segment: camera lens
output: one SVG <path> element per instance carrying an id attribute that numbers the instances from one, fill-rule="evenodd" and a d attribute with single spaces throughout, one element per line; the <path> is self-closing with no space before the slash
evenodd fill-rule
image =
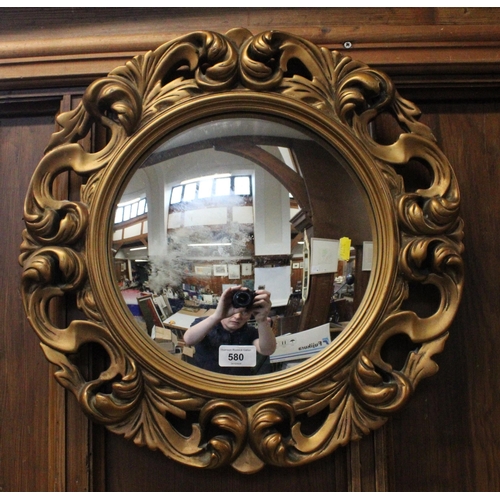
<path id="1" fill-rule="evenodd" d="M 248 291 L 241 290 L 234 293 L 232 300 L 232 303 L 235 308 L 249 307 L 252 304 L 253 300 L 253 293 L 252 293 Z"/>

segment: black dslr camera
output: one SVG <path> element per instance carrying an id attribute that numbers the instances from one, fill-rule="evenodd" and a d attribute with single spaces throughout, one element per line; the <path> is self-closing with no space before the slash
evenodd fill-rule
<path id="1" fill-rule="evenodd" d="M 232 300 L 232 304 L 234 308 L 245 308 L 249 309 L 252 305 L 254 298 L 256 294 L 254 291 L 248 290 L 237 290 L 233 295 Z"/>

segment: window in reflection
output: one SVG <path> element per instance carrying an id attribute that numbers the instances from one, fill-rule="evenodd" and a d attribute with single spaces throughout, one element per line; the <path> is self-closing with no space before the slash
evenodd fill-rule
<path id="1" fill-rule="evenodd" d="M 234 193 L 237 195 L 249 195 L 251 194 L 251 190 L 250 177 L 248 176 L 236 176 L 238 177 L 234 177 Z"/>
<path id="2" fill-rule="evenodd" d="M 184 191 L 182 201 L 187 202 L 194 200 L 196 197 L 196 190 L 197 186 L 196 183 L 191 183 L 184 186 Z"/>
<path id="3" fill-rule="evenodd" d="M 198 197 L 201 198 L 207 198 L 213 195 L 212 194 L 213 179 L 211 178 L 207 179 L 205 179 L 200 181 L 198 189 Z"/>
<path id="4" fill-rule="evenodd" d="M 183 186 L 176 186 L 172 189 L 171 200 L 171 204 L 175 204 L 181 202 L 183 198 L 182 197 L 183 192 L 184 188 Z"/>
<path id="5" fill-rule="evenodd" d="M 228 196 L 232 194 L 240 196 L 247 196 L 251 195 L 251 182 L 252 176 L 248 175 L 241 175 L 231 176 L 228 174 L 223 176 L 217 175 L 209 176 L 194 180 L 183 181 L 180 185 L 171 188 L 170 205 L 172 205 L 183 202 L 190 202 L 197 199 L 206 199 L 215 196 Z"/>
<path id="6" fill-rule="evenodd" d="M 115 218 L 114 223 L 117 224 L 121 223 L 145 214 L 147 211 L 147 203 L 146 198 L 138 199 L 118 204 L 115 214 Z"/>

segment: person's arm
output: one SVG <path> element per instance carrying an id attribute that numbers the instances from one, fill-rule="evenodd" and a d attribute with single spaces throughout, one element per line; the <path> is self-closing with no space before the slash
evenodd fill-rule
<path id="1" fill-rule="evenodd" d="M 232 306 L 232 297 L 235 291 L 241 289 L 241 286 L 226 289 L 222 294 L 216 309 L 212 315 L 192 326 L 183 334 L 183 339 L 187 346 L 194 346 L 203 340 L 207 334 L 225 318 L 234 314 L 235 309 Z"/>
<path id="2" fill-rule="evenodd" d="M 259 338 L 253 342 L 258 352 L 263 355 L 269 355 L 273 354 L 276 348 L 276 341 L 275 336 L 271 328 L 270 321 L 268 317 L 271 309 L 270 292 L 263 290 L 258 290 L 254 299 L 253 308 L 254 317 L 256 321 Z"/>
<path id="3" fill-rule="evenodd" d="M 205 318 L 194 325 L 184 332 L 183 337 L 184 342 L 188 346 L 193 346 L 197 344 L 202 341 L 205 337 L 220 321 L 215 315 L 215 312 L 214 314 Z"/>

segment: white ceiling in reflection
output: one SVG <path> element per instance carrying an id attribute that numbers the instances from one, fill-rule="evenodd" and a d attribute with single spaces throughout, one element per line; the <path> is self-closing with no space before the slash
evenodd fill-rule
<path id="1" fill-rule="evenodd" d="M 243 136 L 258 136 L 277 137 L 307 140 L 312 140 L 307 135 L 286 125 L 258 118 L 228 118 L 205 123 L 191 127 L 187 130 L 176 135 L 158 147 L 157 152 L 166 151 L 174 148 L 184 146 L 196 142 L 224 137 Z"/>

